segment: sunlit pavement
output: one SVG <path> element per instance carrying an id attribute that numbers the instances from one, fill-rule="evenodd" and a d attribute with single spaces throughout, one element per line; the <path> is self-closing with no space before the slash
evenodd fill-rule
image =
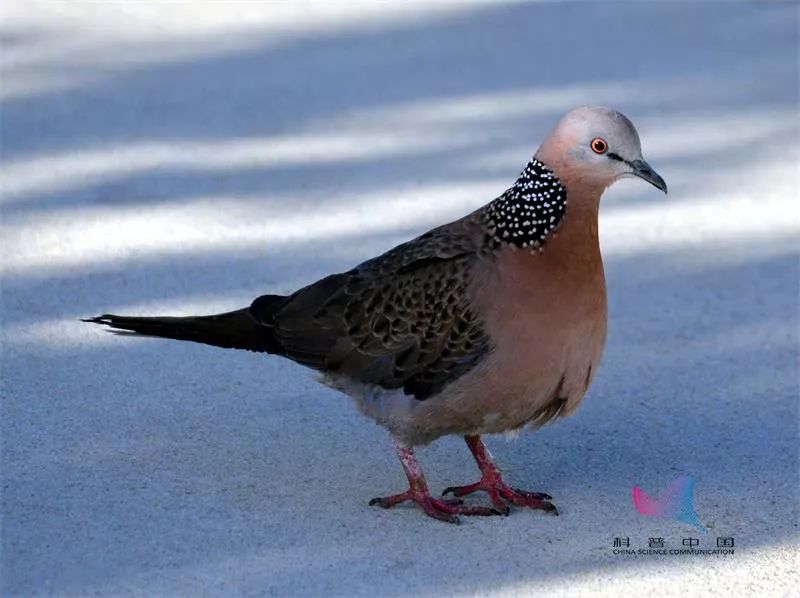
<path id="1" fill-rule="evenodd" d="M 15 0 L 2 6 L 0 181 L 2 185 L 2 590 L 4 594 L 269 594 L 396 595 L 573 593 L 614 595 L 657 588 L 660 594 L 784 592 L 800 585 L 796 565 L 798 505 L 798 139 L 797 6 L 791 3 L 371 3 L 59 2 Z M 400 490 L 403 480 L 386 434 L 298 366 L 272 358 L 166 341 L 115 337 L 76 320 L 102 312 L 190 314 L 243 307 L 257 294 L 286 291 L 353 264 L 491 200 L 509 184 L 562 111 L 586 103 L 613 105 L 630 116 L 640 129 L 646 158 L 670 183 L 667 197 L 637 181 L 622 182 L 605 196 L 600 221 L 612 312 L 609 343 L 595 386 L 577 415 L 517 441 L 493 440 L 492 449 L 514 482 L 553 494 L 560 518 L 522 512 L 448 527 L 407 508 L 388 512 L 367 508 L 370 497 Z M 695 479 L 697 512 L 710 533 L 637 514 L 630 499 L 634 484 L 655 495 L 681 474 Z M 453 437 L 420 452 L 433 487 L 472 482 L 476 472 L 463 444 Z M 635 553 L 656 536 L 678 550 L 689 537 L 712 549 L 718 537 L 735 537 L 734 555 L 631 555 L 614 549 L 614 538 L 625 538 Z"/>

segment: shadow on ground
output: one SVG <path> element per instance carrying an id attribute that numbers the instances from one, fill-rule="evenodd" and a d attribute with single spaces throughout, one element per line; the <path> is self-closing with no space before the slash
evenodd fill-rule
<path id="1" fill-rule="evenodd" d="M 345 399 L 316 385 L 303 369 L 276 359 L 161 341 L 110 338 L 69 323 L 77 317 L 131 304 L 223 297 L 239 307 L 261 292 L 280 292 L 353 264 L 425 229 L 421 225 L 377 234 L 367 230 L 333 243 L 302 239 L 267 250 L 233 248 L 175 254 L 146 253 L 69 268 L 7 270 L 3 283 L 3 583 L 6 593 L 179 592 L 189 587 L 264 593 L 368 593 L 379 584 L 387 593 L 471 591 L 646 566 L 610 555 L 612 537 L 667 535 L 677 543 L 689 531 L 678 525 L 642 520 L 629 505 L 633 483 L 655 492 L 682 472 L 697 478 L 697 510 L 714 535 L 734 535 L 745 549 L 783 544 L 796 538 L 797 495 L 796 248 L 789 238 L 760 239 L 750 250 L 719 245 L 698 256 L 688 249 L 616 255 L 607 261 L 612 315 L 610 343 L 596 385 L 579 415 L 514 443 L 492 443 L 512 479 L 554 494 L 563 516 L 558 519 L 518 512 L 507 519 L 472 520 L 455 529 L 425 519 L 411 509 L 386 512 L 366 508 L 369 497 L 400 489 L 401 477 L 384 432 L 361 419 Z M 426 121 L 413 108 L 479 98 L 536 97 L 543 103 L 505 112 L 490 101 L 456 119 L 434 112 L 430 128 L 449 143 L 400 155 L 361 155 L 349 160 L 203 170 L 159 165 L 106 177 L 77 177 L 62 188 L 32 185 L 2 199 L 4 227 L 36 227 L 37 218 L 77 218 L 97 207 L 153 209 L 198 197 L 236 196 L 252 207 L 252 218 L 268 218 L 277 201 L 303 212 L 356 193 L 513 178 L 538 139 L 566 107 L 600 97 L 642 120 L 646 146 L 660 146 L 645 130 L 697 117 L 793 114 L 797 102 L 796 13 L 792 5 L 625 4 L 626 19 L 615 19 L 606 4 L 549 4 L 472 9 L 462 14 L 372 30 L 308 35 L 236 52 L 107 72 L 76 88 L 12 98 L 2 103 L 2 159 L 14 167 L 53 156 L 154 143 L 202 143 L 335 130 L 337 122 L 358 130 L 381 125 L 381 114 L 424 134 Z M 796 121 L 785 131 L 749 134 L 747 148 L 733 138 L 707 146 L 701 135 L 663 156 L 663 171 L 684 173 L 672 202 L 707 193 L 723 205 L 729 172 L 746 170 L 755 155 L 779 154 L 796 136 Z M 434 488 L 471 481 L 475 471 L 458 439 L 446 439 L 421 453 Z M 39 36 L 5 30 L 2 44 L 37 44 Z M 645 201 L 645 193 L 603 206 L 611 211 L 628 209 Z M 481 161 L 485 156 L 525 147 L 516 160 Z M 652 33 L 657 22 L 678 24 L 668 33 Z"/>

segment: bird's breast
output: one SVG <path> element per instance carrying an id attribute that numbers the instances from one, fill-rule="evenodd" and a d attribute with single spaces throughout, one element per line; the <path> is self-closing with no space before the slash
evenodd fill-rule
<path id="1" fill-rule="evenodd" d="M 542 254 L 508 250 L 489 265 L 474 295 L 491 341 L 492 350 L 482 371 L 481 392 L 492 393 L 496 404 L 489 410 L 497 414 L 498 426 L 510 429 L 573 411 L 584 396 L 597 370 L 605 343 L 607 327 L 607 301 L 603 269 L 598 246 L 596 252 L 582 252 L 579 260 L 569 261 L 548 253 L 547 247 Z"/>

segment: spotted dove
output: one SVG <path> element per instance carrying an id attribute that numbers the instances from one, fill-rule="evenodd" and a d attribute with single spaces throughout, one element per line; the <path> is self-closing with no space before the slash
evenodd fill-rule
<path id="1" fill-rule="evenodd" d="M 523 491 L 507 485 L 479 436 L 539 426 L 576 410 L 595 376 L 604 348 L 607 324 L 606 290 L 598 234 L 598 207 L 603 190 L 622 177 L 636 176 L 667 192 L 666 183 L 642 158 L 638 131 L 624 115 L 608 108 L 580 107 L 565 114 L 510 188 L 485 206 L 460 219 L 434 229 L 344 273 L 330 275 L 287 296 L 263 295 L 246 308 L 228 313 L 195 317 L 129 317 L 106 314 L 85 321 L 109 325 L 115 330 L 280 355 L 319 372 L 322 382 L 352 397 L 361 412 L 390 430 L 410 487 L 402 494 L 374 499 L 370 502 L 386 508 L 411 500 L 436 519 L 457 523 L 457 515 L 508 514 L 510 504 L 558 513 L 547 494 Z M 479 482 L 445 490 L 457 498 L 433 498 L 412 448 L 449 434 L 463 435 L 482 473 Z M 492 507 L 467 506 L 458 498 L 476 491 L 487 492 Z"/>

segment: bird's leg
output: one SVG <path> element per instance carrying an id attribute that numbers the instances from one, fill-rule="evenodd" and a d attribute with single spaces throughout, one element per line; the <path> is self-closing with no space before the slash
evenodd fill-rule
<path id="1" fill-rule="evenodd" d="M 465 496 L 477 491 L 485 491 L 489 496 L 495 508 L 505 514 L 509 512 L 508 503 L 518 506 L 540 509 L 558 515 L 557 508 L 549 501 L 553 498 L 545 493 L 529 492 L 508 486 L 503 479 L 500 470 L 494 461 L 490 453 L 482 441 L 479 435 L 468 435 L 464 438 L 477 463 L 482 475 L 480 481 L 466 486 L 450 487 L 444 491 L 443 495 L 450 493 L 457 497 Z"/>
<path id="2" fill-rule="evenodd" d="M 446 500 L 433 498 L 430 493 L 422 470 L 412 448 L 403 446 L 395 441 L 395 447 L 409 482 L 409 489 L 400 494 L 372 499 L 368 504 L 389 508 L 406 501 L 412 501 L 418 504 L 426 514 L 434 518 L 451 523 L 458 523 L 458 515 L 498 515 L 502 512 L 492 508 L 463 506 L 463 501 L 454 499 Z"/>

